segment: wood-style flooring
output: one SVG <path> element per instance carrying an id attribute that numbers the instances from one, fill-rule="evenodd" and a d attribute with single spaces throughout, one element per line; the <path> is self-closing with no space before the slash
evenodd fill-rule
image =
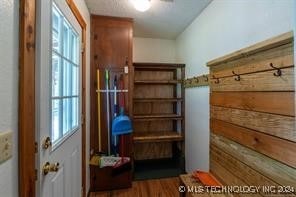
<path id="1" fill-rule="evenodd" d="M 178 177 L 174 177 L 176 178 L 169 178 L 159 179 L 140 181 L 134 181 L 132 184 L 132 188 L 126 189 L 117 190 L 102 192 L 91 193 L 89 197 L 179 197 L 179 192 L 178 190 L 180 182 Z"/>

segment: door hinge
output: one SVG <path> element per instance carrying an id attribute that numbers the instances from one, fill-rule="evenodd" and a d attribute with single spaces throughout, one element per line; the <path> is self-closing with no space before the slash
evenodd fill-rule
<path id="1" fill-rule="evenodd" d="M 39 170 L 35 169 L 35 175 L 34 173 L 35 178 L 34 176 L 36 182 L 38 179 L 38 171 Z"/>
<path id="2" fill-rule="evenodd" d="M 84 114 L 81 114 L 81 125 L 84 125 L 85 123 L 85 118 Z"/>
<path id="3" fill-rule="evenodd" d="M 81 53 L 84 53 L 85 51 L 85 43 L 83 41 L 81 44 Z"/>
<path id="4" fill-rule="evenodd" d="M 38 153 L 38 143 L 36 141 L 34 144 L 35 153 Z"/>

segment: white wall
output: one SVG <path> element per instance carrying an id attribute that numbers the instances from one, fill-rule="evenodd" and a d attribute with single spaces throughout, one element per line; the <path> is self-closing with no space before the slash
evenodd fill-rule
<path id="1" fill-rule="evenodd" d="M 144 62 L 165 63 L 174 63 L 176 55 L 175 50 L 175 40 L 158 39 L 134 37 L 133 40 L 133 62 Z"/>
<path id="2" fill-rule="evenodd" d="M 13 157 L 9 160 L 1 164 L 0 165 L 0 196 L 7 197 L 14 197 L 18 196 L 18 148 L 17 144 L 18 142 L 17 138 L 18 134 L 18 73 L 18 13 L 19 0 L 0 0 L 0 22 L 1 26 L 0 31 L 0 108 L 0 132 L 7 131 L 13 131 Z"/>
<path id="3" fill-rule="evenodd" d="M 242 48 L 248 46 L 293 29 L 293 10 L 293 0 L 214 0 L 193 22 L 177 39 L 177 60 L 186 63 L 186 77 L 207 73 L 209 69 L 205 66 L 208 61 L 219 57 Z M 208 170 L 209 166 L 209 88 L 195 88 L 186 90 L 186 170 L 189 172 L 196 169 Z"/>
<path id="4" fill-rule="evenodd" d="M 84 0 L 74 0 L 75 3 L 83 17 L 87 24 L 86 41 L 86 91 L 86 181 L 87 179 L 86 186 L 86 192 L 88 192 L 90 185 L 89 165 L 89 161 L 90 133 L 90 80 L 89 82 L 90 74 L 90 14 Z"/>

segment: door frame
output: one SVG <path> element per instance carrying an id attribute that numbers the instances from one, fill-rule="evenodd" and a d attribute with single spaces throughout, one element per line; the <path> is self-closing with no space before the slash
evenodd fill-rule
<path id="1" fill-rule="evenodd" d="M 37 130 L 36 123 L 36 101 L 35 96 L 36 92 L 35 85 L 35 71 L 38 65 L 36 65 L 36 8 L 36 4 L 37 0 L 20 0 L 19 17 L 19 118 L 18 116 L 19 122 L 18 142 L 19 150 L 18 162 L 19 176 L 19 197 L 36 197 L 36 182 L 37 178 L 36 164 L 35 160 L 39 145 L 35 138 Z M 83 189 L 82 193 L 83 197 L 86 197 L 86 123 L 85 119 L 86 111 L 86 31 L 87 25 L 73 0 L 65 0 L 82 29 L 82 49 L 81 53 L 82 57 L 82 121 L 81 119 L 82 127 L 82 172 L 82 187 Z"/>

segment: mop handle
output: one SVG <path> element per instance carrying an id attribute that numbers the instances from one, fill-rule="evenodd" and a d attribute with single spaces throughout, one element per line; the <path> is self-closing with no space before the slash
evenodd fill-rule
<path id="1" fill-rule="evenodd" d="M 119 104 L 120 108 L 124 108 L 125 106 L 124 107 L 125 103 L 124 98 L 124 94 L 123 93 L 119 93 L 120 97 L 119 95 Z M 119 89 L 123 89 L 124 87 L 123 75 L 121 73 L 120 78 L 119 85 Z"/>
<path id="2" fill-rule="evenodd" d="M 114 89 L 114 115 L 113 119 L 114 117 L 115 119 L 118 114 L 117 96 L 117 77 L 115 74 L 114 79 L 114 85 L 113 83 Z M 117 137 L 115 134 L 114 139 L 114 145 L 116 148 L 117 144 Z"/>
<path id="3" fill-rule="evenodd" d="M 97 95 L 98 109 L 98 136 L 99 152 L 103 151 L 101 149 L 101 117 L 100 113 L 101 111 L 100 107 L 101 109 L 100 103 L 101 105 L 100 100 L 100 94 Z M 97 73 L 97 86 L 99 90 L 100 88 L 100 71 L 98 68 Z"/>
<path id="4" fill-rule="evenodd" d="M 107 103 L 107 126 L 108 142 L 108 154 L 109 156 L 111 152 L 110 149 L 110 113 L 109 92 L 106 93 Z M 109 91 L 109 72 L 106 68 L 105 73 L 105 79 L 106 90 Z"/>
<path id="5" fill-rule="evenodd" d="M 114 118 L 117 116 L 118 112 L 117 96 L 117 77 L 115 74 L 114 81 Z"/>
<path id="6" fill-rule="evenodd" d="M 119 93 L 119 102 L 120 110 L 121 112 L 119 113 L 123 113 L 125 105 L 124 98 L 125 95 L 123 93 Z M 120 156 L 122 157 L 122 161 L 123 161 L 123 157 L 125 153 L 124 147 L 125 145 L 124 141 L 125 143 L 124 135 L 121 135 L 120 138 L 120 142 L 121 146 L 120 151 Z M 119 89 L 123 89 L 124 87 L 123 75 L 121 73 L 119 81 Z"/>

